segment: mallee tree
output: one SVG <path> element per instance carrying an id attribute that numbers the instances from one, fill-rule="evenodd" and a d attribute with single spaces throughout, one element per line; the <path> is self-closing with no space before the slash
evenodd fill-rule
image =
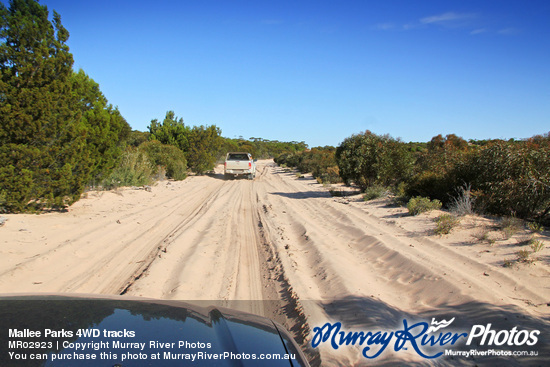
<path id="1" fill-rule="evenodd" d="M 69 37 L 68 31 L 62 26 L 60 15 L 54 11 L 52 23 L 48 19 L 48 8 L 33 0 L 11 0 L 8 8 L 0 3 L 0 208 L 10 211 L 20 211 L 36 208 L 61 208 L 78 200 L 86 185 L 114 165 L 120 140 L 131 131 L 117 109 L 108 105 L 97 84 L 82 72 L 73 73 L 73 58 L 66 43 Z"/>

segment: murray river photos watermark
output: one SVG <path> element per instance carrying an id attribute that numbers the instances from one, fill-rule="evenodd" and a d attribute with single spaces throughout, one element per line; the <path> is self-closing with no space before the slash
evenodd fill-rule
<path id="1" fill-rule="evenodd" d="M 514 347 L 531 346 L 536 345 L 540 334 L 540 330 L 524 330 L 514 327 L 510 330 L 500 330 L 494 329 L 491 323 L 484 325 L 475 325 L 468 331 L 446 331 L 456 318 L 438 321 L 432 319 L 431 325 L 424 321 L 409 324 L 405 318 L 402 323 L 402 327 L 395 330 L 377 331 L 343 331 L 341 322 L 327 323 L 321 327 L 314 327 L 313 332 L 312 347 L 316 349 L 321 343 L 326 343 L 336 350 L 344 346 L 360 346 L 363 357 L 370 359 L 377 358 L 387 350 L 393 349 L 396 353 L 402 350 L 412 350 L 420 356 L 427 359 L 435 359 L 445 355 L 458 356 L 537 356 L 537 351 L 519 351 L 492 349 L 496 347 L 509 349 Z M 483 346 L 491 349 L 485 350 L 454 350 L 453 346 Z"/>

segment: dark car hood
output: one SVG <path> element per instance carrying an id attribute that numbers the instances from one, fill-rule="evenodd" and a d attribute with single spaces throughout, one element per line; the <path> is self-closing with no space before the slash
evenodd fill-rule
<path id="1" fill-rule="evenodd" d="M 43 341 L 45 349 L 39 349 L 35 352 L 48 354 L 47 361 L 15 360 L 3 351 L 0 357 L 0 365 L 7 366 L 182 366 L 308 366 L 298 347 L 283 327 L 266 318 L 230 309 L 209 307 L 199 307 L 185 302 L 119 298 L 115 297 L 106 298 L 50 295 L 46 296 L 20 296 L 0 297 L 0 344 L 7 347 L 10 341 Z M 60 357 L 67 353 L 73 359 L 75 353 L 96 353 L 97 360 L 62 360 L 57 363 L 52 362 L 52 353 Z M 41 331 L 41 337 L 16 337 L 8 333 L 9 329 L 21 331 Z M 62 347 L 67 343 L 91 343 L 84 352 Z M 258 359 L 267 354 L 292 355 L 297 359 L 277 360 Z M 133 359 L 122 361 L 121 356 L 128 353 L 134 356 L 147 355 L 147 359 Z M 97 336 L 76 336 L 77 330 L 88 330 Z M 44 337 L 45 329 L 56 331 L 58 335 Z M 231 353 L 234 358 L 212 359 L 216 356 L 223 356 Z M 153 360 L 153 354 L 161 358 Z M 199 361 L 198 352 L 203 352 Z M 108 335 L 105 331 L 117 333 Z M 195 362 L 190 359 L 194 353 Z M 17 353 L 15 349 L 8 350 Z"/>

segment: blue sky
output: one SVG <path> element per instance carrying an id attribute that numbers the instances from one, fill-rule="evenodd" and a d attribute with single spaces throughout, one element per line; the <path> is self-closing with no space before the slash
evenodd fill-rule
<path id="1" fill-rule="evenodd" d="M 49 9 L 58 11 L 71 36 L 68 43 L 74 56 L 76 70 L 81 68 L 95 80 L 111 103 L 117 106 L 134 129 L 145 131 L 152 118 L 162 119 L 166 111 L 172 110 L 189 125 L 212 124 L 219 126 L 226 137 L 257 137 L 285 141 L 306 141 L 310 146 L 337 145 L 348 136 L 366 130 L 401 138 L 405 141 L 428 141 L 433 135 L 454 133 L 467 139 L 504 138 L 523 138 L 550 131 L 550 1 L 318 1 L 141 1 L 101 0 L 91 1 L 41 0 Z"/>

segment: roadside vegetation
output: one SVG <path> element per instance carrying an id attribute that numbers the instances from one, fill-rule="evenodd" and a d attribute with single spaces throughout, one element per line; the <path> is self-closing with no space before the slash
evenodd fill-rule
<path id="1" fill-rule="evenodd" d="M 434 231 L 435 234 L 440 235 L 446 235 L 450 233 L 456 227 L 460 224 L 460 218 L 454 215 L 446 213 L 439 216 L 434 220 L 436 224 Z"/>
<path id="2" fill-rule="evenodd" d="M 430 211 L 440 209 L 442 206 L 441 202 L 437 199 L 431 200 L 425 197 L 418 196 L 410 199 L 407 204 L 407 208 L 410 215 L 416 215 Z"/>
<path id="3" fill-rule="evenodd" d="M 499 140 L 467 141 L 453 134 L 445 136 L 437 135 L 426 143 L 404 143 L 387 135 L 381 136 L 368 131 L 348 137 L 336 149 L 328 147 L 281 154 L 274 160 L 282 166 L 294 167 L 301 173 L 312 172 L 315 177 L 320 177 L 319 172 L 338 172 L 338 176 L 328 181 L 318 181 L 335 183 L 341 179 L 344 184 L 354 185 L 360 189 L 366 201 L 382 197 L 391 197 L 390 203 L 407 207 L 410 216 L 442 208 L 446 211 L 435 218 L 434 234 L 443 236 L 460 229 L 463 216 L 475 214 L 497 216 L 496 225 L 478 227 L 472 236 L 475 242 L 492 246 L 500 244 L 518 247 L 504 263 L 505 267 L 528 265 L 547 258 L 540 254 L 546 249 L 544 237 L 541 233 L 550 223 L 550 134 L 539 135 L 523 140 Z M 339 196 L 343 191 L 331 186 L 329 190 L 333 196 Z M 326 157 L 319 152 L 326 152 Z"/>
<path id="4" fill-rule="evenodd" d="M 147 132 L 133 131 L 118 109 L 108 102 L 97 83 L 82 70 L 73 71 L 73 58 L 67 45 L 69 33 L 62 25 L 60 15 L 55 12 L 50 22 L 47 7 L 34 0 L 11 1 L 9 7 L 0 4 L 0 163 L 0 211 L 13 212 L 61 209 L 75 202 L 88 187 L 101 188 L 142 185 L 164 177 L 176 180 L 183 180 L 191 173 L 200 175 L 211 172 L 229 151 L 247 151 L 258 159 L 273 157 L 280 166 L 294 167 L 302 174 L 309 172 L 321 183 L 329 185 L 342 182 L 348 185 L 355 184 L 364 194 L 365 200 L 391 195 L 396 203 L 408 204 L 412 215 L 440 205 L 458 215 L 485 213 L 525 220 L 542 225 L 550 222 L 550 134 L 539 135 L 523 140 L 499 140 L 467 141 L 453 134 L 435 136 L 427 143 L 406 143 L 387 135 L 378 135 L 368 131 L 348 137 L 337 147 L 326 146 L 308 149 L 306 142 L 278 142 L 255 137 L 232 139 L 222 137 L 220 128 L 214 125 L 189 126 L 172 111 L 168 111 L 162 120 L 152 119 Z M 512 233 L 513 226 L 502 231 Z"/>
<path id="5" fill-rule="evenodd" d="M 386 135 L 380 136 L 369 131 L 346 138 L 337 149 L 335 156 L 341 177 L 345 183 L 357 185 L 366 195 L 366 199 L 373 198 L 382 193 L 391 192 L 402 201 L 408 202 L 412 214 L 416 214 L 431 202 L 437 202 L 458 215 L 485 213 L 530 220 L 536 223 L 548 223 L 550 211 L 550 134 L 540 135 L 524 140 L 513 140 L 467 141 L 455 135 L 436 136 L 427 143 L 405 143 Z"/>
<path id="6" fill-rule="evenodd" d="M 364 193 L 366 201 L 392 193 L 402 202 L 407 202 L 412 198 L 422 197 L 439 201 L 444 208 L 451 209 L 457 214 L 462 215 L 480 212 L 533 220 L 539 222 L 547 221 L 550 213 L 550 134 L 539 135 L 523 140 L 499 140 L 467 141 L 453 134 L 436 136 L 426 143 L 405 143 L 388 135 L 379 135 L 367 131 L 347 138 L 336 149 L 332 147 L 316 148 L 299 152 L 285 152 L 274 158 L 278 164 L 296 168 L 302 173 L 311 172 L 323 182 L 337 182 L 341 179 L 346 184 L 354 184 Z"/>
<path id="7" fill-rule="evenodd" d="M 228 151 L 250 151 L 255 158 L 273 157 L 283 152 L 297 152 L 308 148 L 304 142 L 282 142 L 253 138 L 247 140 L 222 138 L 220 129 L 214 125 L 189 126 L 171 110 L 167 112 L 163 120 L 152 119 L 147 132 L 133 131 L 118 109 L 108 102 L 97 83 L 82 70 L 73 71 L 73 57 L 67 45 L 69 33 L 62 25 L 60 15 L 54 11 L 50 22 L 48 8 L 35 0 L 12 1 L 7 7 L 0 2 L 0 212 L 33 212 L 62 209 L 78 200 L 88 187 L 108 189 L 123 186 L 142 186 L 166 177 L 175 180 L 185 179 L 189 173 L 200 174 L 209 173 Z"/>
<path id="8" fill-rule="evenodd" d="M 528 222 L 518 230 L 524 233 L 526 228 L 528 233 L 521 236 L 518 240 L 517 246 L 523 247 L 521 249 L 515 252 L 515 259 L 506 260 L 503 265 L 505 267 L 512 267 L 513 265 L 526 264 L 530 264 L 534 263 L 540 259 L 539 254 L 545 248 L 545 244 L 539 237 L 543 229 L 539 224 L 532 222 Z"/>
<path id="9" fill-rule="evenodd" d="M 312 173 L 319 183 L 323 183 L 328 184 L 342 182 L 338 166 L 335 158 L 336 148 L 329 146 L 317 147 L 310 149 L 303 149 L 292 152 L 287 151 L 275 157 L 273 161 L 282 166 L 294 167 L 301 173 Z"/>
<path id="10" fill-rule="evenodd" d="M 275 140 L 271 140 L 254 137 L 247 139 L 240 137 L 234 139 L 224 138 L 224 140 L 220 154 L 219 153 L 220 162 L 224 160 L 226 152 L 248 152 L 256 159 L 265 159 L 274 158 L 284 153 L 287 154 L 295 154 L 306 150 L 308 146 L 304 141 L 299 141 L 283 142 Z"/>
<path id="11" fill-rule="evenodd" d="M 73 58 L 66 43 L 70 33 L 62 26 L 60 15 L 54 12 L 52 23 L 48 18 L 49 13 L 46 7 L 35 1 L 11 1 L 9 9 L 0 3 L 0 188 L 1 206 L 4 211 L 38 210 L 44 208 L 62 208 L 76 201 L 89 182 L 101 180 L 116 165 L 122 150 L 122 142 L 129 134 L 130 128 L 117 109 L 111 105 L 100 91 L 98 85 L 83 71 L 73 72 Z"/>
<path id="12" fill-rule="evenodd" d="M 347 138 L 337 147 L 319 147 L 308 150 L 284 152 L 275 157 L 275 162 L 284 167 L 293 167 L 302 173 L 310 172 L 322 183 L 332 183 L 343 182 L 348 185 L 355 184 L 364 194 L 364 200 L 370 200 L 384 196 L 393 196 L 396 203 L 409 205 L 413 215 L 442 206 L 459 216 L 476 213 L 483 213 L 528 220 L 541 224 L 550 222 L 550 134 L 545 134 L 522 140 L 497 140 L 467 141 L 453 134 L 436 136 L 426 143 L 406 143 L 387 135 L 379 135 L 367 131 Z"/>
<path id="13" fill-rule="evenodd" d="M 387 197 L 393 193 L 386 187 L 382 185 L 375 184 L 375 185 L 366 188 L 363 197 L 364 201 L 368 201 L 384 197 Z"/>

